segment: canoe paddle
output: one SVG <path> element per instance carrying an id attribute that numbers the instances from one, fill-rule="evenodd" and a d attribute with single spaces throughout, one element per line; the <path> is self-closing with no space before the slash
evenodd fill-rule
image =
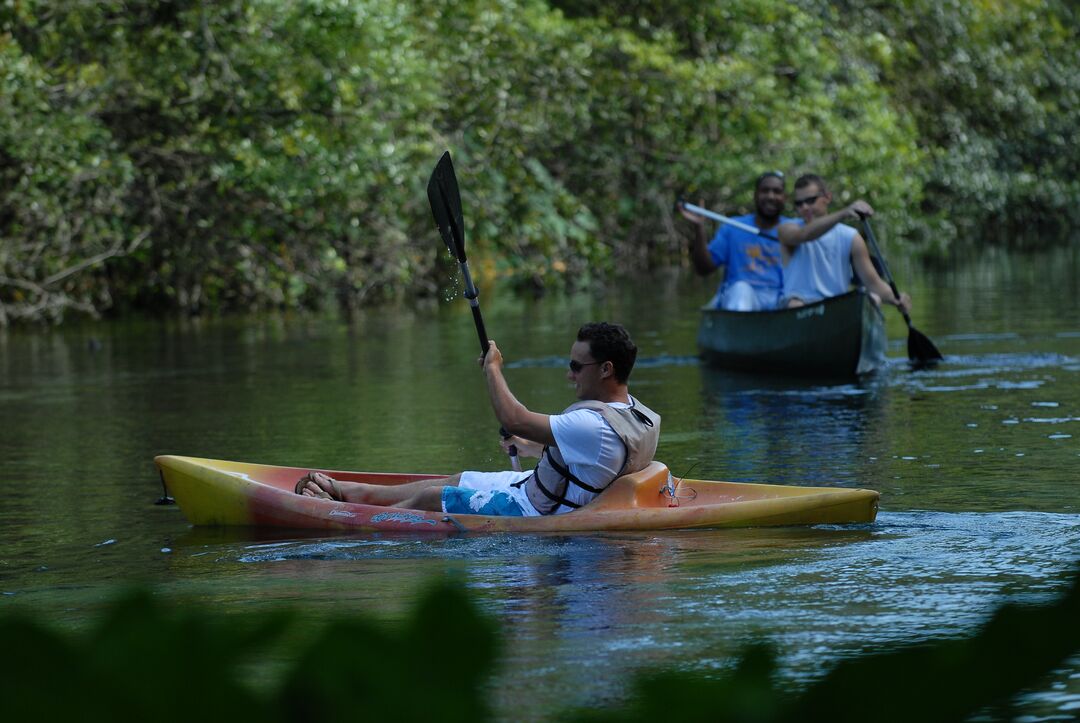
<path id="1" fill-rule="evenodd" d="M 929 338 L 914 328 L 909 314 L 901 308 L 900 310 L 909 329 L 907 349 L 909 359 L 916 368 L 932 366 L 944 358 Z M 900 294 L 888 268 L 886 261 L 880 250 L 868 219 L 864 217 L 861 221 L 872 250 L 880 262 L 885 278 L 896 298 L 900 299 Z"/>
<path id="2" fill-rule="evenodd" d="M 450 251 L 459 263 L 464 278 L 466 289 L 464 295 L 469 301 L 480 343 L 482 357 L 487 355 L 489 342 L 478 302 L 478 291 L 472 279 L 465 251 L 465 240 L 462 209 L 459 188 L 449 151 L 445 151 L 432 173 L 427 188 L 428 196 L 434 219 L 443 240 Z M 521 471 L 516 445 L 510 445 L 508 451 L 514 471 Z M 511 436 L 504 428 L 500 428 L 500 433 L 505 440 Z"/>
<path id="3" fill-rule="evenodd" d="M 776 241 L 780 241 L 775 235 L 771 235 L 754 226 L 746 224 L 735 219 L 730 218 L 696 205 L 681 201 L 677 204 L 688 211 L 734 227 L 752 234 Z"/>

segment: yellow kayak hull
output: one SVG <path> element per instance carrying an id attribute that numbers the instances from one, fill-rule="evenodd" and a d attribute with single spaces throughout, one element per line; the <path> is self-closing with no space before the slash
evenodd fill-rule
<path id="1" fill-rule="evenodd" d="M 317 470 L 339 480 L 394 485 L 443 475 L 354 472 L 277 466 L 179 456 L 165 455 L 154 458 L 167 488 L 191 524 L 198 526 L 243 526 L 356 531 L 465 532 L 542 532 L 613 531 L 867 523 L 875 520 L 880 493 L 863 489 L 788 486 L 684 479 L 676 479 L 675 498 L 669 492 L 672 481 L 667 467 L 657 461 L 638 473 L 617 478 L 593 503 L 571 513 L 539 517 L 512 517 L 426 512 L 317 499 L 294 494 L 294 484 L 306 473 Z"/>

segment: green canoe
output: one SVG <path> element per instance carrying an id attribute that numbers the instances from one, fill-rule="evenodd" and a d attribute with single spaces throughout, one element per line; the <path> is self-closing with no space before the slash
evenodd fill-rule
<path id="1" fill-rule="evenodd" d="M 850 377 L 869 373 L 884 365 L 887 340 L 882 312 L 861 289 L 798 308 L 757 312 L 735 312 L 704 307 L 697 337 L 702 357 L 711 364 L 728 368 L 803 376 Z"/>

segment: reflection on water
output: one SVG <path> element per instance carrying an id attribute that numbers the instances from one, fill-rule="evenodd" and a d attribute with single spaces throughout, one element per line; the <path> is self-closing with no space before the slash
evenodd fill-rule
<path id="1" fill-rule="evenodd" d="M 855 382 L 845 381 L 833 383 L 756 375 L 701 366 L 703 434 L 715 442 L 707 453 L 726 459 L 727 477 L 733 481 L 765 481 L 781 484 L 826 485 L 851 485 L 858 481 L 836 473 L 836 460 L 848 459 L 859 450 L 867 431 L 876 427 L 879 423 L 888 386 L 881 374 Z"/>
<path id="2" fill-rule="evenodd" d="M 431 539 L 413 536 L 347 536 L 267 542 L 218 542 L 178 546 L 177 554 L 194 558 L 210 556 L 220 565 L 289 570 L 289 575 L 303 575 L 315 564 L 348 565 L 349 575 L 363 585 L 341 584 L 335 595 L 337 607 L 368 600 L 372 590 L 400 584 L 403 565 L 427 570 L 459 565 L 466 581 L 509 638 L 503 672 L 492 684 L 492 693 L 510 709 L 525 698 L 541 709 L 613 699 L 624 692 L 627 671 L 677 660 L 693 661 L 693 668 L 726 668 L 741 645 L 764 636 L 781 650 L 782 674 L 796 683 L 812 680 L 823 667 L 846 656 L 924 640 L 970 634 L 1003 602 L 1044 602 L 1059 590 L 1080 548 L 1080 529 L 1073 515 L 1016 512 L 992 514 L 913 511 L 883 514 L 871 525 L 802 528 L 593 535 L 498 535 Z M 1080 703 L 1080 691 L 1056 691 L 1056 705 Z M 586 663 L 591 673 L 583 679 L 566 672 Z M 411 599 L 416 589 L 397 590 Z"/>
<path id="3" fill-rule="evenodd" d="M 989 258 L 934 277 L 897 269 L 912 285 L 916 322 L 946 356 L 934 370 L 911 371 L 903 355 L 906 328 L 898 315 L 888 316 L 891 362 L 882 373 L 857 381 L 788 380 L 703 368 L 696 358 L 697 308 L 713 289 L 686 275 L 655 275 L 633 287 L 656 292 L 520 299 L 485 290 L 485 321 L 506 356 L 510 385 L 530 408 L 557 412 L 575 400 L 564 370 L 574 328 L 601 317 L 628 323 L 641 349 L 631 391 L 664 416 L 658 457 L 678 476 L 773 483 L 868 487 L 883 494 L 878 522 L 864 526 L 596 535 L 367 536 L 189 528 L 178 509 L 152 506 L 161 493 L 152 456 L 171 453 L 301 466 L 427 473 L 505 466 L 476 358 L 474 330 L 464 303 L 363 312 L 348 326 L 331 319 L 276 318 L 91 325 L 0 336 L 0 606 L 29 606 L 70 624 L 86 620 L 119 585 L 144 580 L 166 598 L 209 603 L 236 613 L 284 602 L 301 606 L 308 620 L 345 612 L 368 612 L 393 623 L 430 581 L 452 574 L 465 580 L 512 640 L 492 693 L 505 717 L 543 714 L 563 705 L 616 699 L 634 671 L 657 664 L 692 670 L 724 669 L 742 644 L 760 636 L 778 643 L 785 676 L 796 684 L 813 678 L 842 656 L 973 630 L 1004 600 L 1039 600 L 1056 593 L 1080 551 L 1078 535 L 1080 420 L 1080 254 L 1069 251 L 1032 259 Z M 1073 663 L 1027 698 L 1022 711 L 1032 716 L 1067 715 L 1080 705 L 1080 664 Z"/>

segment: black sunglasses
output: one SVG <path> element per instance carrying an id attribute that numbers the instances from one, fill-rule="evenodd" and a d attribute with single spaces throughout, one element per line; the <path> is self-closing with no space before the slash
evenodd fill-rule
<path id="1" fill-rule="evenodd" d="M 576 374 L 580 372 L 584 367 L 604 363 L 597 361 L 584 363 L 571 359 L 569 362 L 569 367 L 570 371 Z"/>
<path id="2" fill-rule="evenodd" d="M 800 207 L 804 205 L 809 205 L 814 203 L 820 198 L 822 194 L 818 194 L 816 195 L 800 199 L 794 199 L 794 205 L 796 208 Z"/>

